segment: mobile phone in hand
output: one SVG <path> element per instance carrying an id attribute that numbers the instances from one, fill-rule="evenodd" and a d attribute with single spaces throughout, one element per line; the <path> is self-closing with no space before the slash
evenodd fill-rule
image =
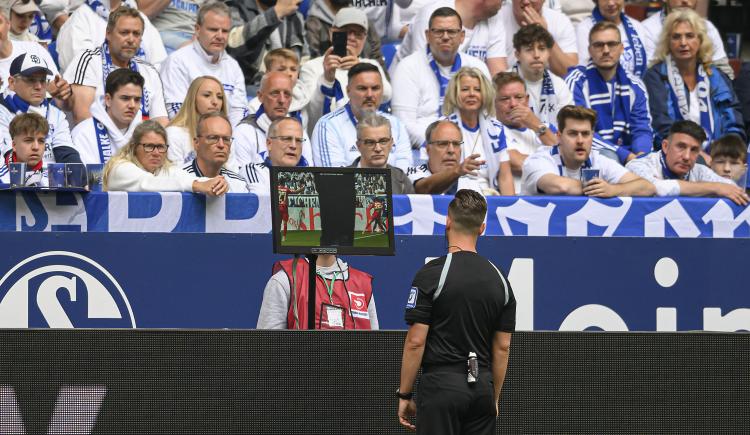
<path id="1" fill-rule="evenodd" d="M 333 49 L 332 53 L 337 56 L 342 57 L 347 55 L 347 31 L 333 31 L 332 34 L 332 43 Z"/>

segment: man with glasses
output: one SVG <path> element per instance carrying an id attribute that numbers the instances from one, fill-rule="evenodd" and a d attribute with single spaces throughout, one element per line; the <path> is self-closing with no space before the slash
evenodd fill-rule
<path id="1" fill-rule="evenodd" d="M 324 55 L 310 60 L 302 66 L 298 83 L 309 100 L 307 111 L 309 118 L 308 129 L 312 129 L 321 117 L 344 106 L 347 102 L 348 90 L 348 71 L 353 67 L 361 63 L 368 63 L 376 67 L 382 76 L 382 96 L 384 102 L 390 101 L 392 93 L 390 85 L 383 70 L 376 60 L 361 57 L 363 51 L 368 29 L 368 22 L 367 15 L 360 9 L 348 7 L 340 9 L 335 17 L 331 32 L 331 40 L 335 32 L 346 32 L 347 38 L 346 46 L 347 54 L 342 57 L 333 53 L 333 47 L 328 48 Z"/>
<path id="2" fill-rule="evenodd" d="M 408 177 L 413 183 L 415 192 L 422 194 L 445 194 L 452 195 L 462 188 L 472 189 L 482 194 L 482 187 L 471 178 L 463 176 L 469 174 L 475 174 L 482 164 L 478 154 L 473 154 L 460 161 L 463 141 L 461 129 L 450 120 L 436 120 L 428 126 L 425 133 L 428 159 L 427 163 L 417 167 L 410 167 L 407 172 Z"/>
<path id="3" fill-rule="evenodd" d="M 646 89 L 640 79 L 627 71 L 619 61 L 623 51 L 620 32 L 616 24 L 609 21 L 600 21 L 592 27 L 589 37 L 589 51 L 592 63 L 587 66 L 579 66 L 569 72 L 566 82 L 573 94 L 575 105 L 592 108 L 597 112 L 594 147 L 601 155 L 617 160 L 623 164 L 642 154 L 650 153 L 653 143 L 653 133 Z"/>
<path id="4" fill-rule="evenodd" d="M 269 168 L 273 166 L 283 167 L 308 166 L 308 162 L 302 155 L 303 145 L 305 141 L 302 125 L 298 119 L 286 116 L 275 120 L 269 126 L 266 141 L 267 155 L 262 163 L 250 163 L 240 168 L 240 175 L 244 179 L 249 192 L 264 195 L 268 195 L 270 191 L 270 173 Z"/>
<path id="5" fill-rule="evenodd" d="M 244 166 L 251 163 L 261 163 L 266 159 L 267 155 L 266 145 L 267 141 L 266 133 L 271 123 L 275 120 L 290 116 L 300 119 L 299 112 L 289 113 L 289 109 L 292 102 L 293 82 L 288 74 L 280 72 L 268 72 L 263 76 L 257 97 L 261 104 L 257 111 L 245 117 L 235 129 L 235 142 L 231 164 L 235 168 Z M 302 147 L 302 154 L 308 161 L 312 161 L 312 152 L 309 147 Z M 306 133 L 302 136 L 307 143 L 308 139 Z"/>
<path id="6" fill-rule="evenodd" d="M 238 193 L 247 192 L 246 184 L 240 175 L 226 168 L 225 165 L 229 158 L 233 140 L 231 123 L 227 117 L 218 112 L 210 112 L 200 116 L 196 128 L 196 137 L 192 139 L 197 156 L 182 169 L 197 178 L 205 177 L 212 178 L 223 176 L 227 183 L 229 193 Z"/>
<path id="7" fill-rule="evenodd" d="M 138 115 L 141 107 L 141 102 L 144 79 L 139 73 L 122 67 L 110 73 L 106 80 L 104 100 L 97 99 L 91 107 L 91 117 L 81 122 L 73 129 L 72 136 L 81 156 L 83 163 L 104 164 L 121 148 L 127 144 L 131 137 L 136 126 L 143 122 Z"/>
<path id="8" fill-rule="evenodd" d="M 442 7 L 435 10 L 430 17 L 429 26 L 425 31 L 427 45 L 425 49 L 416 51 L 402 60 L 393 73 L 393 86 L 394 92 L 392 102 L 393 112 L 406 126 L 413 148 L 418 149 L 424 142 L 424 132 L 429 124 L 441 117 L 443 100 L 450 80 L 461 67 L 476 67 L 489 78 L 489 72 L 485 63 L 481 60 L 458 50 L 465 38 L 461 18 L 455 10 L 449 7 Z"/>
<path id="9" fill-rule="evenodd" d="M 350 166 L 362 168 L 389 168 L 391 175 L 393 194 L 411 194 L 415 193 L 412 183 L 402 170 L 387 163 L 393 144 L 390 120 L 382 116 L 371 112 L 360 119 L 356 127 L 357 135 L 357 146 L 360 154 Z"/>
<path id="10" fill-rule="evenodd" d="M 0 134 L 2 138 L 2 155 L 6 155 L 12 150 L 11 141 L 8 131 L 10 123 L 16 115 L 32 112 L 44 116 L 49 124 L 49 128 L 46 138 L 43 154 L 43 163 L 81 163 L 81 157 L 71 137 L 71 133 L 64 113 L 46 99 L 48 80 L 52 72 L 42 58 L 34 54 L 22 54 L 13 60 L 10 67 L 10 76 L 8 80 L 8 85 L 0 100 Z"/>

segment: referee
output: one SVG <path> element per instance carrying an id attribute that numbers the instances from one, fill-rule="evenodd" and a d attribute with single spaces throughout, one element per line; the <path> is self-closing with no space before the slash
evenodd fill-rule
<path id="1" fill-rule="evenodd" d="M 473 190 L 458 190 L 449 206 L 445 230 L 448 243 L 448 254 L 431 261 L 419 270 L 413 281 L 406 308 L 405 320 L 410 326 L 405 340 L 400 379 L 398 417 L 402 425 L 421 434 L 495 434 L 500 392 L 507 370 L 511 334 L 514 330 L 516 301 L 505 276 L 491 263 L 476 253 L 477 238 L 484 231 L 487 206 L 484 197 Z M 412 389 L 420 364 L 423 370 L 419 386 L 418 405 L 412 399 Z M 416 414 L 416 427 L 409 419 Z M 469 362 L 470 356 L 476 354 L 476 361 Z"/>

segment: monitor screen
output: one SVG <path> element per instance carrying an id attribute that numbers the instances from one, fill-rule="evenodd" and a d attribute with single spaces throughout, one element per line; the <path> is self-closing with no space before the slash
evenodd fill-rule
<path id="1" fill-rule="evenodd" d="M 350 255 L 394 255 L 394 243 L 390 169 L 295 167 L 271 167 L 271 190 L 273 225 L 274 253 L 312 254 L 332 253 Z"/>

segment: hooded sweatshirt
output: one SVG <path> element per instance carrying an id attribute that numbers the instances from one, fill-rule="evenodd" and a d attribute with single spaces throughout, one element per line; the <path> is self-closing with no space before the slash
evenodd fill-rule
<path id="1" fill-rule="evenodd" d="M 92 164 L 105 164 L 111 156 L 115 155 L 117 151 L 128 143 L 136 126 L 142 122 L 141 111 L 137 113 L 125 132 L 121 131 L 107 113 L 102 100 L 98 99 L 92 104 L 91 111 L 92 117 L 81 122 L 72 131 L 73 140 L 80 154 L 83 163 Z"/>

